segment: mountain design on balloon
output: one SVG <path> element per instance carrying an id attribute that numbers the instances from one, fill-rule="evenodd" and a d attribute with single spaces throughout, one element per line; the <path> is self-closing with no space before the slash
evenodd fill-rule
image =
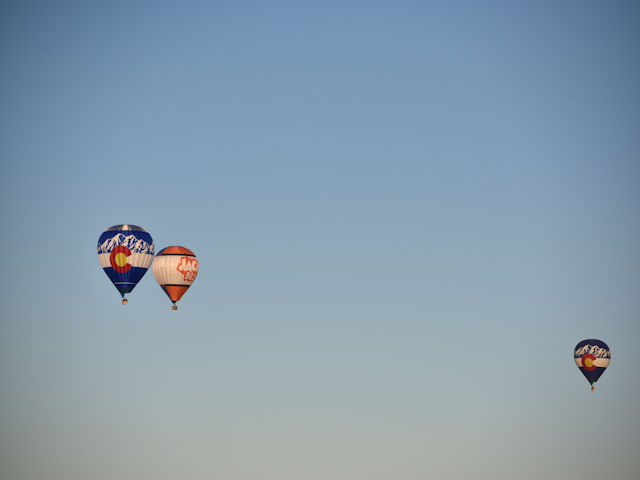
<path id="1" fill-rule="evenodd" d="M 148 243 L 143 240 L 138 238 L 134 235 L 125 236 L 123 233 L 119 233 L 113 237 L 108 239 L 103 243 L 98 245 L 97 254 L 106 253 L 110 253 L 114 247 L 122 245 L 128 248 L 133 253 L 138 253 L 154 255 L 154 245 Z"/>
<path id="2" fill-rule="evenodd" d="M 577 358 L 581 357 L 585 354 L 590 354 L 597 358 L 610 358 L 611 356 L 610 351 L 604 348 L 599 347 L 595 345 L 585 345 L 579 349 L 575 350 L 575 357 Z"/>

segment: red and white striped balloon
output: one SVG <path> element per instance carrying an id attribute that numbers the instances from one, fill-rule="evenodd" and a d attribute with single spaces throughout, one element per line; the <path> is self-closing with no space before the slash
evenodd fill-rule
<path id="1" fill-rule="evenodd" d="M 158 252 L 153 263 L 152 268 L 155 278 L 161 287 L 173 303 L 172 309 L 177 310 L 177 303 L 192 284 L 198 273 L 199 262 L 194 253 L 190 250 L 184 247 L 178 246 L 169 246 Z"/>

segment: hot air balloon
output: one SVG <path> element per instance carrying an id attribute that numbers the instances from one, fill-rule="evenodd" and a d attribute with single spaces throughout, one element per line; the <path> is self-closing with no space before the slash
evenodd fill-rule
<path id="1" fill-rule="evenodd" d="M 574 358 L 577 365 L 580 370 L 590 383 L 592 385 L 591 390 L 594 390 L 593 384 L 596 382 L 608 366 L 611 358 L 611 353 L 606 343 L 596 339 L 588 339 L 582 341 L 577 344 L 574 350 Z"/>
<path id="2" fill-rule="evenodd" d="M 177 310 L 178 308 L 176 304 L 191 285 L 195 279 L 198 273 L 198 261 L 194 253 L 185 247 L 177 246 L 169 246 L 158 252 L 152 267 L 154 275 L 159 284 L 173 303 L 172 310 Z"/>
<path id="3" fill-rule="evenodd" d="M 130 293 L 142 278 L 153 261 L 154 257 L 154 246 L 152 238 L 149 233 L 139 226 L 124 224 L 110 227 L 99 237 L 97 248 L 98 259 L 106 274 L 121 294 L 123 305 L 128 302 L 124 294 Z"/>

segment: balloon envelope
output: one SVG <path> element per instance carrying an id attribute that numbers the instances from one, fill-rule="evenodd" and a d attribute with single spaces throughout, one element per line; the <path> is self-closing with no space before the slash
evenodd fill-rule
<path id="1" fill-rule="evenodd" d="M 178 246 L 171 246 L 165 248 L 158 252 L 154 261 L 152 269 L 155 277 L 161 287 L 174 304 L 181 299 L 181 298 L 194 281 L 198 273 L 199 262 L 194 253 L 190 250 L 184 247 Z"/>
<path id="2" fill-rule="evenodd" d="M 611 353 L 607 344 L 600 340 L 594 339 L 588 339 L 582 341 L 577 344 L 574 350 L 574 359 L 579 369 L 591 384 L 595 383 L 609 365 L 611 357 Z"/>
<path id="3" fill-rule="evenodd" d="M 154 246 L 152 238 L 149 233 L 139 226 L 124 224 L 113 226 L 104 231 L 99 238 L 97 246 L 98 259 L 105 272 L 123 298 L 125 294 L 131 292 L 147 271 L 154 258 Z"/>

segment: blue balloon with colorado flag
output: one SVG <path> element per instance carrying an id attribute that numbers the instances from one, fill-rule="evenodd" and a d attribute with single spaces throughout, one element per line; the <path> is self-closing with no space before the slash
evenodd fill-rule
<path id="1" fill-rule="evenodd" d="M 129 224 L 122 224 L 113 226 L 104 231 L 98 240 L 97 251 L 99 261 L 105 272 L 122 296 L 122 303 L 127 304 L 126 294 L 132 291 L 145 274 L 152 263 L 154 258 L 154 246 L 152 236 L 141 227 Z"/>
<path id="2" fill-rule="evenodd" d="M 592 390 L 594 389 L 593 385 L 601 376 L 609 365 L 611 357 L 611 353 L 607 344 L 601 340 L 593 339 L 586 339 L 578 343 L 574 350 L 574 359 L 577 366 L 592 386 Z"/>

